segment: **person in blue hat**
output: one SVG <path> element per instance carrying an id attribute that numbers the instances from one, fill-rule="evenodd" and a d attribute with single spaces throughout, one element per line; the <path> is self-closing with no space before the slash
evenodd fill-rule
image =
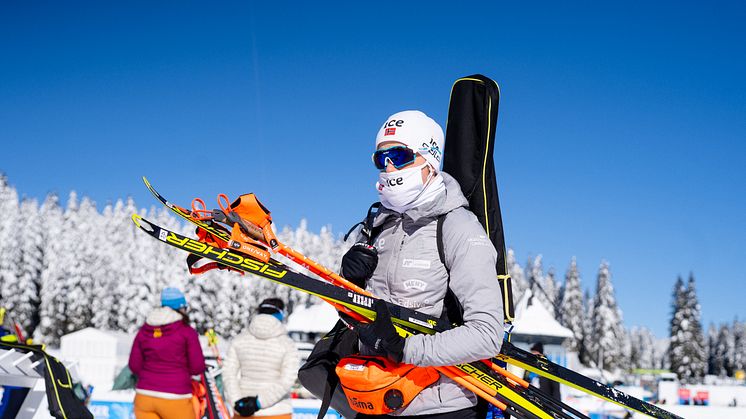
<path id="1" fill-rule="evenodd" d="M 197 332 L 190 326 L 187 312 L 188 306 L 185 296 L 178 288 L 168 287 L 161 292 L 161 306 L 151 311 L 135 338 L 129 360 L 129 367 L 138 378 L 136 388 L 134 412 L 137 419 L 172 419 L 194 418 L 195 414 L 191 401 L 192 393 L 191 376 L 200 374 L 205 371 L 205 363 Z"/>

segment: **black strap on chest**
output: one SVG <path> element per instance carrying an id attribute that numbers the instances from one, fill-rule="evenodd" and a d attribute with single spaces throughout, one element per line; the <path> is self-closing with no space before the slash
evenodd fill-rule
<path id="1" fill-rule="evenodd" d="M 442 214 L 437 218 L 436 231 L 436 239 L 439 256 L 441 262 L 444 266 L 448 275 L 446 295 L 445 293 L 443 310 L 441 314 L 441 318 L 447 319 L 450 323 L 459 325 L 463 323 L 463 308 L 450 287 L 450 270 L 446 260 L 443 239 L 443 225 L 447 214 Z M 381 206 L 380 201 L 371 205 L 364 220 L 352 226 L 349 231 L 345 234 L 344 239 L 346 241 L 350 234 L 354 231 L 357 226 L 362 226 L 361 232 L 366 240 L 367 244 L 372 245 L 377 237 L 383 229 L 382 225 L 374 227 L 373 222 Z"/>
<path id="2" fill-rule="evenodd" d="M 443 225 L 447 214 L 443 214 L 438 217 L 437 221 L 436 234 L 437 246 L 440 259 L 446 270 L 448 275 L 446 295 L 445 294 L 443 309 L 441 317 L 449 321 L 450 323 L 459 325 L 463 324 L 463 308 L 458 299 L 450 287 L 450 269 L 446 261 L 445 252 L 443 242 Z"/>
<path id="3" fill-rule="evenodd" d="M 366 243 L 372 246 L 375 239 L 382 230 L 382 226 L 374 227 L 373 224 L 375 217 L 380 209 L 382 203 L 378 202 L 374 202 L 369 208 L 365 219 L 352 226 L 342 239 L 346 241 L 350 235 L 355 229 L 358 226 L 362 226 L 361 232 L 366 239 Z"/>

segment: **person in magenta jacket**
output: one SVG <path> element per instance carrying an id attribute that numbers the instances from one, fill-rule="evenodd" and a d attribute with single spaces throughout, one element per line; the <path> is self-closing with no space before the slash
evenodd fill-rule
<path id="1" fill-rule="evenodd" d="M 129 367 L 137 377 L 136 393 L 134 411 L 137 419 L 173 419 L 193 418 L 195 414 L 191 403 L 192 391 L 191 376 L 200 374 L 205 371 L 205 363 L 197 332 L 189 324 L 186 299 L 178 288 L 164 288 L 161 294 L 161 307 L 155 308 L 148 316 L 145 323 L 138 332 L 134 340 L 129 359 Z"/>

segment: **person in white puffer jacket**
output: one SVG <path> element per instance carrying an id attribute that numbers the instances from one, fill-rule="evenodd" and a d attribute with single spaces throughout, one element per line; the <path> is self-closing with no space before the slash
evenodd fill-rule
<path id="1" fill-rule="evenodd" d="M 251 416 L 278 419 L 292 419 L 292 407 L 289 395 L 296 378 L 299 365 L 299 355 L 295 344 L 288 335 L 284 322 L 285 313 L 283 300 L 275 298 L 268 298 L 261 303 L 247 330 L 238 335 L 232 342 L 223 366 L 223 376 L 227 398 L 234 407 L 234 418 L 242 418 Z"/>

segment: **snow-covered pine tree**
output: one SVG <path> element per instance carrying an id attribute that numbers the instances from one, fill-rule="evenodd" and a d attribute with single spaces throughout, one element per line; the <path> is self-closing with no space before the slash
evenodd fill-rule
<path id="1" fill-rule="evenodd" d="M 583 296 L 580 281 L 580 277 L 575 256 L 573 257 L 566 273 L 564 284 L 561 290 L 562 299 L 559 305 L 560 311 L 558 318 L 559 322 L 573 332 L 574 338 L 569 341 L 568 345 L 568 349 L 572 351 L 579 352 L 583 336 L 583 324 L 586 314 L 583 304 Z"/>
<path id="2" fill-rule="evenodd" d="M 734 319 L 732 329 L 733 327 L 733 370 L 742 370 L 746 369 L 746 324 L 738 321 L 738 319 Z"/>
<path id="3" fill-rule="evenodd" d="M 716 370 L 716 360 L 715 360 L 717 344 L 717 334 L 718 334 L 716 326 L 712 323 L 710 323 L 707 333 L 707 374 L 717 375 Z"/>
<path id="4" fill-rule="evenodd" d="M 625 338 L 621 315 L 617 305 L 609 267 L 606 261 L 601 262 L 597 278 L 596 293 L 593 304 L 592 331 L 591 337 L 588 339 L 589 343 L 590 358 L 595 360 L 603 369 L 612 370 L 619 368 L 627 368 L 623 363 L 624 359 L 623 346 L 619 343 L 623 343 Z"/>
<path id="5" fill-rule="evenodd" d="M 642 368 L 641 365 L 643 363 L 642 356 L 643 349 L 644 349 L 642 340 L 640 334 L 641 328 L 634 326 L 629 329 L 630 345 L 630 361 L 629 368 L 632 370 Z"/>
<path id="6" fill-rule="evenodd" d="M 233 332 L 234 327 L 233 323 L 240 320 L 233 317 L 235 310 L 233 307 L 235 297 L 233 293 L 235 288 L 235 282 L 244 278 L 232 272 L 222 271 L 214 272 L 217 289 L 217 301 L 214 305 L 213 314 L 213 327 L 217 333 L 223 336 L 230 336 Z"/>
<path id="7" fill-rule="evenodd" d="M 639 346 L 639 351 L 640 359 L 637 361 L 641 368 L 659 368 L 656 362 L 656 350 L 655 352 L 656 341 L 655 337 L 648 327 L 644 327 L 639 330 L 638 338 Z"/>
<path id="8" fill-rule="evenodd" d="M 284 243 L 310 258 L 333 270 L 338 270 L 343 255 L 352 243 L 346 243 L 338 239 L 334 238 L 331 228 L 327 226 L 322 227 L 320 233 L 317 235 L 308 230 L 307 220 L 302 219 L 298 227 L 294 230 L 286 226 L 278 235 L 278 239 Z M 306 305 L 312 301 L 308 295 L 294 290 L 282 290 L 276 289 L 283 299 L 287 299 L 288 312 L 292 312 L 293 308 L 298 305 Z"/>
<path id="9" fill-rule="evenodd" d="M 524 271 L 517 261 L 514 250 L 512 248 L 508 248 L 506 261 L 508 269 L 508 272 L 511 277 L 514 301 L 516 302 L 520 301 L 525 291 L 528 287 L 524 273 Z"/>
<path id="10" fill-rule="evenodd" d="M 114 242 L 114 249 L 106 257 L 116 258 L 117 262 L 113 270 L 110 278 L 114 281 L 111 288 L 106 287 L 111 293 L 111 299 L 112 303 L 109 316 L 109 324 L 112 329 L 116 330 L 132 332 L 140 325 L 136 323 L 137 318 L 136 309 L 130 308 L 133 304 L 132 298 L 138 295 L 139 290 L 129 289 L 138 285 L 144 268 L 138 264 L 135 256 L 136 252 L 141 251 L 147 254 L 147 249 L 138 248 L 142 236 L 130 220 L 132 214 L 145 212 L 139 211 L 132 198 L 128 197 L 122 205 L 115 205 L 112 216 L 111 232 L 117 236 Z M 122 279 L 117 281 L 117 277 Z"/>
<path id="11" fill-rule="evenodd" d="M 682 382 L 691 383 L 698 381 L 704 374 L 706 367 L 706 360 L 704 338 L 701 325 L 699 305 L 697 299 L 693 275 L 690 275 L 687 287 L 683 286 L 683 280 L 679 277 L 676 282 L 674 289 L 673 314 L 671 321 L 669 355 L 671 366 L 671 371 L 676 373 Z"/>
<path id="12" fill-rule="evenodd" d="M 258 278 L 253 278 L 247 275 L 242 276 L 234 273 L 226 275 L 226 287 L 230 287 L 227 291 L 232 298 L 228 306 L 230 322 L 227 329 L 222 332 L 224 337 L 229 338 L 233 338 L 247 327 L 252 313 L 252 299 L 249 286 L 253 285 L 248 281 L 259 280 Z"/>
<path id="13" fill-rule="evenodd" d="M 702 380 L 706 372 L 707 364 L 706 344 L 703 330 L 701 322 L 701 309 L 696 291 L 695 279 L 693 273 L 690 273 L 686 290 L 686 302 L 689 314 L 691 337 L 685 344 L 690 361 L 691 376 L 694 381 L 698 382 Z"/>
<path id="14" fill-rule="evenodd" d="M 0 214 L 4 214 L 0 221 L 0 301 L 3 301 L 2 305 L 14 303 L 13 294 L 17 292 L 19 271 L 19 266 L 21 262 L 21 250 L 19 245 L 21 225 L 18 196 L 15 188 L 8 184 L 7 179 L 4 175 L 0 174 Z M 5 303 L 6 299 L 10 303 Z M 13 314 L 12 309 L 10 314 Z"/>
<path id="15" fill-rule="evenodd" d="M 222 287 L 225 287 L 221 271 L 213 270 L 203 274 L 194 276 L 189 279 L 185 285 L 184 289 L 190 309 L 190 319 L 197 330 L 200 334 L 204 333 L 207 329 L 213 328 L 221 335 L 225 334 L 224 320 L 220 314 L 221 309 L 220 305 L 221 301 Z"/>
<path id="16" fill-rule="evenodd" d="M 529 256 L 526 266 L 527 281 L 532 292 L 532 297 L 540 302 L 550 313 L 554 313 L 553 296 L 544 288 L 545 282 L 545 277 L 542 260 L 542 255 L 538 255 L 533 258 Z"/>
<path id="17" fill-rule="evenodd" d="M 550 266 L 544 278 L 543 288 L 549 300 L 547 308 L 554 316 L 556 318 L 560 315 L 559 311 L 561 311 L 559 306 L 560 296 L 560 286 L 555 277 L 555 269 Z"/>
<path id="18" fill-rule="evenodd" d="M 122 266 L 118 253 L 122 246 L 122 236 L 120 232 L 120 227 L 124 220 L 114 215 L 120 213 L 125 204 L 119 199 L 114 205 L 107 204 L 101 214 L 99 227 L 105 238 L 105 246 L 100 247 L 98 251 L 103 270 L 94 283 L 91 291 L 92 299 L 91 303 L 92 317 L 91 322 L 94 327 L 100 329 L 111 329 L 115 327 L 113 318 L 115 301 L 114 289 L 119 282 L 124 281 L 122 274 Z"/>
<path id="19" fill-rule="evenodd" d="M 654 364 L 656 369 L 668 369 L 670 365 L 668 350 L 670 342 L 670 338 L 664 337 L 666 338 L 659 338 L 655 339 L 654 348 Z"/>
<path id="20" fill-rule="evenodd" d="M 596 365 L 596 361 L 592 356 L 591 349 L 593 337 L 593 322 L 594 312 L 593 301 L 587 288 L 583 295 L 583 305 L 585 314 L 583 318 L 582 336 L 580 340 L 579 351 L 579 358 L 581 362 L 586 365 Z"/>
<path id="21" fill-rule="evenodd" d="M 713 373 L 721 377 L 732 376 L 734 371 L 733 366 L 733 358 L 731 349 L 733 340 L 729 324 L 721 324 L 718 331 L 717 344 L 714 357 L 714 369 Z"/>
<path id="22" fill-rule="evenodd" d="M 130 221 L 121 233 L 123 245 L 120 257 L 120 262 L 123 267 L 123 275 L 126 280 L 116 285 L 114 289 L 115 309 L 113 317 L 116 330 L 132 333 L 142 325 L 147 315 L 158 300 L 160 291 L 157 286 L 154 264 L 159 262 L 154 257 L 157 253 L 157 247 L 163 245 L 144 234 L 138 232 L 136 226 Z M 138 210 L 131 198 L 126 201 L 123 211 L 127 218 L 135 213 L 143 215 L 147 212 L 143 209 Z M 156 211 L 151 207 L 151 215 Z"/>
<path id="23" fill-rule="evenodd" d="M 524 266 L 524 270 L 527 288 L 528 289 L 532 290 L 532 296 L 535 296 L 535 293 L 533 293 L 534 283 L 537 280 L 534 277 L 535 270 L 534 265 L 534 258 L 530 255 L 529 255 Z"/>
<path id="24" fill-rule="evenodd" d="M 65 266 L 66 275 L 65 280 L 65 308 L 66 320 L 64 333 L 69 333 L 90 326 L 93 313 L 91 308 L 92 296 L 91 292 L 95 283 L 94 273 L 98 273 L 101 268 L 101 262 L 97 255 L 99 246 L 94 243 L 96 228 L 98 224 L 98 213 L 94 204 L 89 198 L 85 197 L 78 203 L 76 194 L 72 191 L 65 214 L 65 220 L 62 239 L 68 252 L 69 257 Z"/>
<path id="25" fill-rule="evenodd" d="M 64 312 L 59 312 L 62 297 L 62 284 L 64 276 L 63 270 L 64 266 L 63 244 L 61 238 L 64 219 L 63 211 L 60 205 L 58 195 L 50 194 L 46 198 L 39 211 L 41 220 L 43 249 L 44 258 L 41 276 L 39 302 L 39 324 L 33 335 L 36 342 L 57 345 L 65 319 Z"/>
<path id="26" fill-rule="evenodd" d="M 20 212 L 22 220 L 20 225 L 19 240 L 18 246 L 21 252 L 21 258 L 16 289 L 7 294 L 8 305 L 16 320 L 21 326 L 27 336 L 31 337 L 39 322 L 39 296 L 42 270 L 44 261 L 43 246 L 43 233 L 37 200 L 26 199 L 21 203 Z"/>
<path id="27" fill-rule="evenodd" d="M 631 371 L 630 362 L 632 354 L 632 338 L 630 334 L 628 329 L 624 327 L 621 313 L 620 311 L 621 331 L 622 337 L 621 346 L 621 350 L 620 369 L 627 371 Z"/>
<path id="28" fill-rule="evenodd" d="M 678 276 L 674 286 L 671 305 L 672 313 L 670 323 L 669 332 L 670 340 L 668 349 L 670 362 L 670 370 L 678 374 L 683 370 L 682 361 L 684 353 L 683 343 L 686 338 L 688 322 L 685 318 L 686 297 L 684 284 L 681 276 Z"/>
<path id="29" fill-rule="evenodd" d="M 655 338 L 651 331 L 644 327 L 633 327 L 629 332 L 631 344 L 630 365 L 630 369 L 651 369 L 656 368 L 655 357 Z"/>

